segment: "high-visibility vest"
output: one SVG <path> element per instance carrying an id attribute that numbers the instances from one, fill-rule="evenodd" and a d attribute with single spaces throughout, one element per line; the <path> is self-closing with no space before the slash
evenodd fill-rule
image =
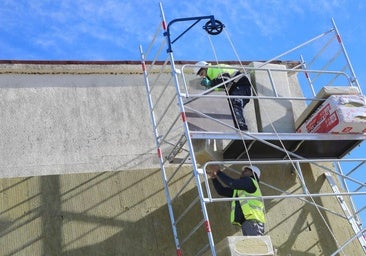
<path id="1" fill-rule="evenodd" d="M 237 69 L 229 68 L 224 68 L 227 67 L 231 67 L 228 65 L 224 64 L 220 64 L 219 67 L 211 67 L 213 68 L 208 67 L 207 70 L 207 77 L 211 80 L 215 79 L 219 77 L 219 75 L 226 73 L 230 75 L 231 76 L 238 72 L 238 70 Z"/>
<path id="2" fill-rule="evenodd" d="M 256 190 L 254 193 L 249 193 L 244 190 L 234 190 L 233 197 L 234 199 L 237 197 L 236 196 L 240 198 L 244 198 L 239 200 L 241 207 L 243 213 L 246 220 L 256 220 L 260 222 L 265 223 L 264 209 L 264 205 L 262 201 L 258 199 L 252 199 L 246 200 L 244 197 L 248 196 L 249 197 L 259 197 L 262 195 L 261 194 L 258 183 L 254 178 L 253 180 Z M 241 223 L 239 223 L 235 222 L 235 205 L 237 200 L 236 200 L 233 200 L 231 206 L 231 223 L 241 225 Z"/>

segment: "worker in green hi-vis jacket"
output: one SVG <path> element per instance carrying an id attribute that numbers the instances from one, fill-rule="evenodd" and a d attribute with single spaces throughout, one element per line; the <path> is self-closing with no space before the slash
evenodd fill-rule
<path id="1" fill-rule="evenodd" d="M 205 61 L 201 61 L 197 63 L 196 62 L 194 71 L 196 75 L 202 77 L 201 85 L 207 88 L 213 87 L 228 80 L 237 76 L 242 73 L 236 69 L 228 68 L 231 66 L 224 64 L 217 65 L 214 67 L 210 67 L 211 65 Z M 243 111 L 245 106 L 249 101 L 249 98 L 230 98 L 229 104 L 233 119 L 235 127 L 241 129 L 239 130 L 247 131 L 248 127 L 245 120 Z M 247 76 L 243 75 L 232 81 L 224 83 L 223 87 L 228 95 L 233 96 L 251 96 L 251 84 Z"/>

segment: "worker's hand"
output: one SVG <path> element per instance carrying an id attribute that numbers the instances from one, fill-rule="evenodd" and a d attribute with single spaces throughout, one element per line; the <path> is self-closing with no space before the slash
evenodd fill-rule
<path id="1" fill-rule="evenodd" d="M 200 84 L 206 88 L 210 88 L 211 86 L 211 81 L 206 77 L 204 78 L 203 78 Z"/>
<path id="2" fill-rule="evenodd" d="M 220 170 L 220 169 L 219 165 L 211 165 L 207 166 L 207 171 L 205 172 L 209 175 L 211 179 L 215 179 L 217 175 L 217 174 Z"/>
<path id="3" fill-rule="evenodd" d="M 211 179 L 215 179 L 217 176 L 217 172 L 213 171 L 209 172 L 208 173 L 208 174 Z"/>

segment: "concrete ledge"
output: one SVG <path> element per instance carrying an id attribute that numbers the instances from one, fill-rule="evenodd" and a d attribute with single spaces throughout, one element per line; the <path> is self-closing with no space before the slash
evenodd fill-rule
<path id="1" fill-rule="evenodd" d="M 209 161 L 213 161 L 214 160 L 218 161 L 222 159 L 223 159 L 223 147 L 219 140 L 209 139 L 205 140 L 194 140 L 193 143 L 193 147 L 195 148 L 195 152 L 196 162 L 197 162 L 202 165 Z"/>
<path id="2" fill-rule="evenodd" d="M 229 236 L 221 242 L 216 246 L 216 252 L 218 256 L 258 256 L 271 255 L 275 255 L 273 249 L 271 240 L 269 236 Z"/>

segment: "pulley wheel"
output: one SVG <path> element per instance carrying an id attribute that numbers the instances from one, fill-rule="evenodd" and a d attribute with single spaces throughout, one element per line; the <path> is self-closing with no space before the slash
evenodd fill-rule
<path id="1" fill-rule="evenodd" d="M 224 27 L 224 25 L 219 20 L 215 20 L 214 23 L 210 20 L 204 24 L 206 25 L 202 28 L 206 30 L 208 34 L 213 35 L 217 35 L 221 33 Z"/>

